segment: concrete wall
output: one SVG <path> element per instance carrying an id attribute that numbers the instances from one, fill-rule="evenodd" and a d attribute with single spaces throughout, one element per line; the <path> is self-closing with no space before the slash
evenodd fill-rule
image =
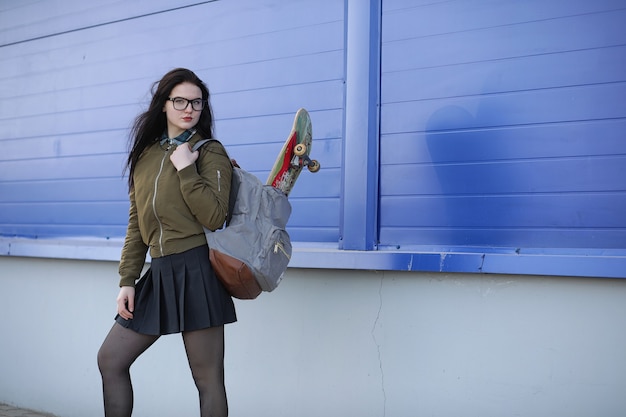
<path id="1" fill-rule="evenodd" d="M 280 288 L 253 301 L 237 302 L 239 322 L 227 327 L 227 386 L 232 416 L 287 417 L 373 417 L 446 416 L 609 417 L 626 415 L 626 302 L 626 280 L 489 275 L 290 269 Z M 102 416 L 100 380 L 95 355 L 112 322 L 117 291 L 117 263 L 10 257 L 0 257 L 0 336 L 0 401 L 55 413 L 62 417 Z M 198 416 L 197 398 L 179 335 L 164 337 L 140 358 L 132 369 L 135 386 L 135 417 Z"/>

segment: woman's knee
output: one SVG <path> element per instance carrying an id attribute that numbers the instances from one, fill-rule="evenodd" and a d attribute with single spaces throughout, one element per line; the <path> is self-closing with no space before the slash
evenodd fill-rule
<path id="1" fill-rule="evenodd" d="M 106 340 L 102 345 L 98 351 L 97 356 L 97 361 L 98 367 L 102 376 L 109 372 L 119 371 L 123 367 L 119 360 L 119 356 L 114 353 L 109 345 Z"/>
<path id="2" fill-rule="evenodd" d="M 135 334 L 120 326 L 115 324 L 103 342 L 97 354 L 97 362 L 100 371 L 103 375 L 108 372 L 112 372 L 116 373 L 128 371 L 137 354 L 135 350 L 141 351 L 145 350 L 145 344 L 149 345 L 151 342 L 146 343 L 143 339 L 141 335 Z"/>

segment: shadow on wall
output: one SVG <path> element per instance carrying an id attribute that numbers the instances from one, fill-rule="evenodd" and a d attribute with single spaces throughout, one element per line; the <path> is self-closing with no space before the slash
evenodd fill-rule
<path id="1" fill-rule="evenodd" d="M 509 227 L 517 223 L 515 207 L 506 207 L 514 202 L 509 198 L 501 198 L 503 193 L 509 193 L 515 188 L 512 181 L 516 180 L 508 165 L 501 160 L 510 152 L 505 149 L 507 143 L 501 132 L 488 128 L 499 123 L 501 110 L 479 106 L 475 116 L 463 105 L 448 105 L 435 111 L 427 121 L 425 137 L 432 164 L 432 168 L 439 183 L 441 206 L 441 211 L 431 226 L 439 230 L 441 244 L 447 246 L 510 246 L 517 247 L 520 243 L 517 235 Z"/>

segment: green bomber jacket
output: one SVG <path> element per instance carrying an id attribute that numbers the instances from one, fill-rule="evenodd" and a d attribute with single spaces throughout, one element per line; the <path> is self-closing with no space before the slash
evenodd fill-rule
<path id="1" fill-rule="evenodd" d="M 185 251 L 207 243 L 202 225 L 211 230 L 215 230 L 223 226 L 227 215 L 232 171 L 231 162 L 223 146 L 218 142 L 210 142 L 201 147 L 197 162 L 177 172 L 169 157 L 176 146 L 166 144 L 162 145 L 157 141 L 144 150 L 136 165 L 133 176 L 134 184 L 129 194 L 130 201 L 129 220 L 119 266 L 120 286 L 134 286 L 144 265 L 148 248 L 152 259 Z M 195 133 L 188 142 L 191 146 L 203 138 Z"/>

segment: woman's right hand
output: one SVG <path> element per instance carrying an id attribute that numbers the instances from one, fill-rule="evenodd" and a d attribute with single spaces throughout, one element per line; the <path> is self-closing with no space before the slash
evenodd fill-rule
<path id="1" fill-rule="evenodd" d="M 133 318 L 135 292 L 135 288 L 130 286 L 122 286 L 118 295 L 117 300 L 117 311 L 120 316 L 126 320 L 129 320 Z"/>

